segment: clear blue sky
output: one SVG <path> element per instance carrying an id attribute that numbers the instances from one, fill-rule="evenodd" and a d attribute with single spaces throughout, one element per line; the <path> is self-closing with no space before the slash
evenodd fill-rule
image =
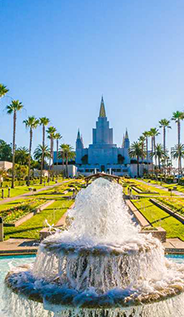
<path id="1" fill-rule="evenodd" d="M 37 117 L 48 116 L 52 123 L 64 137 L 63 141 L 74 145 L 78 128 L 80 127 L 86 147 L 91 142 L 92 134 L 92 129 L 98 116 L 101 96 L 103 94 L 105 102 L 107 115 L 111 125 L 114 129 L 114 142 L 121 146 L 124 130 L 128 128 L 131 141 L 135 141 L 143 131 L 147 130 L 151 127 L 158 127 L 158 121 L 163 118 L 170 118 L 173 111 L 184 109 L 184 1 L 180 0 L 63 0 L 0 0 L 0 82 L 6 84 L 10 90 L 9 95 L 23 102 L 26 110 L 18 117 L 17 136 L 17 146 L 28 146 L 28 133 L 21 122 L 29 115 L 33 115 Z M 11 99 L 5 98 L 0 103 L 0 137 L 8 142 L 12 141 L 12 117 L 6 115 L 4 108 Z M 176 125 L 172 123 L 173 130 L 168 134 L 168 148 L 176 143 Z M 34 146 L 41 142 L 41 128 L 34 134 Z M 182 137 L 184 143 L 184 123 L 183 121 Z M 160 136 L 157 141 L 162 141 Z"/>

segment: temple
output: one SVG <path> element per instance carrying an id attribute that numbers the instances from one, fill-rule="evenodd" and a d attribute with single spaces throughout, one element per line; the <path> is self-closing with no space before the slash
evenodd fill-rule
<path id="1" fill-rule="evenodd" d="M 99 116 L 95 127 L 92 132 L 93 137 L 92 144 L 90 144 L 88 148 L 84 147 L 83 139 L 79 130 L 78 131 L 76 142 L 76 165 L 78 169 L 78 172 L 84 175 L 88 175 L 92 173 L 104 172 L 121 176 L 121 175 L 125 175 L 134 176 L 136 175 L 135 160 L 134 161 L 130 159 L 129 152 L 130 142 L 127 129 L 126 130 L 121 147 L 117 147 L 117 146 L 113 141 L 113 129 L 109 127 L 109 122 L 107 119 L 104 101 L 102 96 L 100 107 Z"/>

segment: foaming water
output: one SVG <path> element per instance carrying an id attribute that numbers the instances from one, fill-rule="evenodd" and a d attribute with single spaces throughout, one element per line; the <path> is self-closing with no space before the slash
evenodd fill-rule
<path id="1" fill-rule="evenodd" d="M 133 222 L 122 197 L 122 187 L 115 183 L 99 178 L 77 195 L 74 209 L 70 211 L 71 224 L 69 228 L 63 232 L 54 234 L 43 241 L 40 245 L 36 260 L 33 266 L 24 267 L 12 270 L 6 279 L 6 283 L 14 292 L 18 292 L 35 301 L 43 302 L 45 308 L 57 316 L 82 316 L 86 317 L 95 316 L 108 316 L 112 317 L 119 316 L 143 316 L 147 317 L 158 316 L 182 316 L 183 306 L 183 294 L 179 294 L 184 290 L 184 265 L 180 265 L 165 259 L 162 244 L 150 235 L 139 234 L 139 228 Z M 39 312 L 43 304 L 23 300 L 18 296 L 7 290 L 12 308 L 19 302 L 19 307 L 23 307 L 25 302 L 26 311 L 30 309 L 36 310 L 37 305 Z M 179 306 L 175 307 L 176 300 Z"/>

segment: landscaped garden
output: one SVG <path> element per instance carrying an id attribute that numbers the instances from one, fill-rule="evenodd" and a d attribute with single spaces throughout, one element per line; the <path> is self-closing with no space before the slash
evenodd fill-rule
<path id="1" fill-rule="evenodd" d="M 31 196 L 27 199 L 22 199 L 4 204 L 0 206 L 0 216 L 4 219 L 5 227 L 4 225 L 5 240 L 11 237 L 14 238 L 20 238 L 39 239 L 39 232 L 45 227 L 47 227 L 46 220 L 51 225 L 55 225 L 60 220 L 63 215 L 67 210 L 74 202 L 73 195 L 83 187 L 83 180 L 67 180 L 60 185 L 38 193 L 36 192 Z M 32 212 L 46 201 L 50 201 L 53 200 L 52 204 L 41 211 L 35 214 L 32 218 L 28 220 L 16 227 L 12 226 L 6 226 L 6 224 L 12 224 L 19 219 Z"/>

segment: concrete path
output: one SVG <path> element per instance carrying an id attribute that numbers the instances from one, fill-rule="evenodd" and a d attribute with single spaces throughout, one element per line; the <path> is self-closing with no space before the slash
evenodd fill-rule
<path id="1" fill-rule="evenodd" d="M 154 184 L 148 183 L 142 180 L 135 180 L 146 185 L 151 186 L 155 188 L 163 190 L 167 192 L 168 192 L 168 189 L 162 186 Z M 178 196 L 184 197 L 184 193 L 180 192 L 176 190 L 172 190 L 172 193 Z"/>
<path id="2" fill-rule="evenodd" d="M 45 191 L 49 189 L 51 189 L 58 186 L 62 185 L 62 184 L 67 182 L 68 181 L 64 181 L 60 183 L 57 183 L 53 185 L 46 186 L 40 189 L 36 190 L 36 192 L 32 191 L 23 194 L 18 196 L 7 198 L 4 199 L 0 201 L 0 205 L 2 205 L 12 201 L 18 200 L 23 198 L 27 199 L 31 196 L 43 191 Z"/>

